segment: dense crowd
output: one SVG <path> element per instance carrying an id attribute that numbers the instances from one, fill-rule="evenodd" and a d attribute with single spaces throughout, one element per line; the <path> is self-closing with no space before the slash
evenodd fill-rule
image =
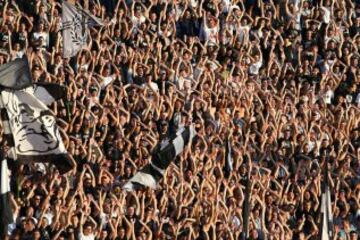
<path id="1" fill-rule="evenodd" d="M 224 239 L 228 240 L 243 239 L 243 209 L 247 176 L 251 181 L 249 239 L 271 239 L 292 240 L 317 239 L 320 231 L 320 198 L 327 153 L 335 236 L 337 240 L 358 240 L 360 235 L 360 33 L 360 0 L 180 0 L 84 0 L 75 2 L 104 21 L 105 26 L 88 28 L 88 45 L 71 59 L 62 59 L 61 2 L 54 0 L 5 0 L 0 2 L 1 19 L 0 36 L 0 65 L 27 54 L 34 81 L 59 83 L 68 87 L 67 97 L 50 106 L 57 117 L 66 148 L 77 164 L 73 171 L 62 176 L 52 165 L 38 164 L 18 165 L 12 175 L 14 223 L 9 226 L 8 239 L 77 239 L 81 240 L 106 239 Z M 146 188 L 131 192 L 122 191 L 122 185 L 151 159 L 152 151 L 158 143 L 166 142 L 180 127 L 193 123 L 197 133 L 190 146 L 171 164 L 156 190 Z M 225 174 L 226 141 L 232 145 L 233 171 Z"/>

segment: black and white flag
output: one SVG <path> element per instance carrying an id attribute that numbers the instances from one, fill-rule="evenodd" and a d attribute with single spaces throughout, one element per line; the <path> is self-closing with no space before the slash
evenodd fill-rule
<path id="1" fill-rule="evenodd" d="M 4 137 L 11 150 L 7 155 L 15 160 L 26 163 L 27 161 L 44 162 L 50 162 L 56 165 L 61 173 L 65 173 L 71 169 L 73 164 L 65 148 L 58 129 L 55 116 L 46 106 L 50 104 L 54 101 L 64 97 L 66 93 L 66 88 L 57 84 L 45 83 L 32 83 L 31 75 L 26 55 L 25 57 L 0 66 L 0 110 Z"/>
<path id="2" fill-rule="evenodd" d="M 12 136 L 13 147 L 13 151 L 15 159 L 25 163 L 29 161 L 38 162 L 50 162 L 56 165 L 58 169 L 61 173 L 65 173 L 71 169 L 73 165 L 71 160 L 64 146 L 56 121 L 55 115 L 48 109 L 46 105 L 59 98 L 63 94 L 63 88 L 59 86 L 57 92 L 54 85 L 48 85 L 40 86 L 34 85 L 20 90 L 4 89 L 1 91 L 2 117 L 5 134 Z M 3 115 L 6 109 L 6 116 Z"/>
<path id="3" fill-rule="evenodd" d="M 224 175 L 227 179 L 229 177 L 233 169 L 233 165 L 232 152 L 231 144 L 229 139 L 228 138 L 225 142 L 225 162 L 224 171 Z"/>
<path id="4" fill-rule="evenodd" d="M 328 151 L 325 160 L 324 181 L 321 198 L 321 230 L 320 228 L 321 234 L 321 240 L 331 240 L 333 237 L 333 216 L 331 206 L 331 197 L 330 188 L 328 182 L 328 159 L 329 155 Z"/>
<path id="5" fill-rule="evenodd" d="M 63 33 L 63 57 L 67 58 L 75 56 L 77 52 L 87 45 L 87 27 L 97 25 L 103 25 L 102 20 L 94 16 L 90 13 L 63 0 L 62 7 L 62 21 L 63 27 L 62 25 Z"/>
<path id="6" fill-rule="evenodd" d="M 23 57 L 2 65 L 0 65 L 0 86 L 4 88 L 10 88 L 16 90 L 31 86 L 32 84 L 31 78 L 31 74 L 28 63 L 27 57 L 24 55 Z"/>
<path id="7" fill-rule="evenodd" d="M 152 161 L 134 175 L 123 187 L 124 190 L 130 191 L 134 190 L 135 186 L 140 185 L 149 187 L 153 189 L 156 189 L 158 183 L 164 175 L 167 168 L 175 158 L 177 156 L 181 153 L 194 136 L 195 132 L 194 128 L 192 125 L 182 129 L 182 130 L 177 133 L 175 137 L 170 140 L 169 143 L 163 146 L 158 145 L 157 150 L 153 153 L 152 157 Z"/>
<path id="8" fill-rule="evenodd" d="M 325 192 L 322 193 L 321 200 L 321 212 L 322 216 L 321 223 L 321 240 L 331 240 L 333 233 L 332 235 L 333 218 L 331 208 L 331 202 L 330 191 L 328 186 L 326 186 Z"/>
<path id="9" fill-rule="evenodd" d="M 0 237 L 1 239 L 7 234 L 8 230 L 8 225 L 14 222 L 11 205 L 10 196 L 10 188 L 9 173 L 7 164 L 7 160 L 1 156 L 0 175 L 0 222 L 1 220 L 0 229 Z"/>

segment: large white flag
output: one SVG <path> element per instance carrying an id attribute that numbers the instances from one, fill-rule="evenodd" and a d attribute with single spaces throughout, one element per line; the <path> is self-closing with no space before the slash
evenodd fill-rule
<path id="1" fill-rule="evenodd" d="M 34 85 L 20 90 L 5 89 L 1 91 L 1 116 L 4 127 L 4 131 L 5 135 L 11 136 L 13 148 L 16 160 L 23 162 L 49 162 L 55 164 L 60 172 L 64 173 L 72 169 L 73 164 L 64 146 L 56 121 L 55 115 L 48 109 L 46 105 L 57 99 L 62 95 L 62 90 L 60 86 L 58 87 L 51 85 L 38 86 Z"/>
<path id="2" fill-rule="evenodd" d="M 63 0 L 62 7 L 63 41 L 63 57 L 66 58 L 72 57 L 76 55 L 76 53 L 87 45 L 87 29 L 88 25 L 101 25 L 103 24 L 101 20 L 83 9 L 75 7 L 74 5 L 70 4 Z"/>

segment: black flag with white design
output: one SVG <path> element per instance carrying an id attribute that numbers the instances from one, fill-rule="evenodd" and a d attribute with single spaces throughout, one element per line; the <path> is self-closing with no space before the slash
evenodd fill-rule
<path id="1" fill-rule="evenodd" d="M 90 13 L 63 0 L 62 7 L 62 13 L 63 35 L 63 57 L 66 58 L 72 57 L 76 55 L 76 53 L 87 45 L 87 27 L 97 25 L 103 25 L 103 22 L 98 18 L 94 16 Z"/>
<path id="2" fill-rule="evenodd" d="M 181 153 L 194 136 L 195 132 L 193 126 L 189 126 L 177 133 L 175 137 L 170 140 L 169 143 L 164 146 L 160 146 L 160 143 L 157 148 L 158 150 L 153 153 L 152 158 L 152 162 L 147 165 L 135 174 L 123 187 L 125 190 L 130 191 L 134 190 L 135 186 L 140 185 L 149 187 L 153 189 L 157 188 L 157 183 L 161 180 L 167 168 L 175 158 L 177 156 Z"/>
<path id="3" fill-rule="evenodd" d="M 0 229 L 0 238 L 3 239 L 3 237 L 7 235 L 8 229 L 8 225 L 14 222 L 11 205 L 10 196 L 10 186 L 9 173 L 7 164 L 7 160 L 1 156 L 0 175 L 0 222 L 1 220 Z"/>

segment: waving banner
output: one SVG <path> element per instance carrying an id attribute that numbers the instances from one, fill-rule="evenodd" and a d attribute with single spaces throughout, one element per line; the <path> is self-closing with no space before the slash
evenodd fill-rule
<path id="1" fill-rule="evenodd" d="M 195 135 L 195 130 L 192 125 L 184 128 L 180 131 L 164 146 L 158 145 L 157 150 L 153 153 L 151 162 L 135 174 L 122 188 L 127 191 L 132 191 L 141 186 L 146 186 L 155 189 L 158 183 L 164 175 L 167 168 L 175 158 L 177 156 L 182 153 L 185 148 L 189 143 Z"/>
<path id="2" fill-rule="evenodd" d="M 63 0 L 62 7 L 62 13 L 63 35 L 63 57 L 66 58 L 72 57 L 76 55 L 76 53 L 87 45 L 87 27 L 97 25 L 103 25 L 102 21 L 88 12 L 80 8 L 75 7 L 74 5 L 70 4 Z"/>

